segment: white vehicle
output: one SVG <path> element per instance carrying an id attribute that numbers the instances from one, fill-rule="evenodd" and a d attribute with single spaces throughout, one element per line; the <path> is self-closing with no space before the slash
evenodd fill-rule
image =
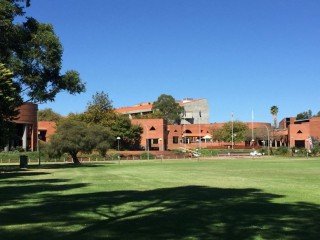
<path id="1" fill-rule="evenodd" d="M 262 154 L 256 151 L 252 151 L 254 152 L 250 152 L 250 156 L 262 156 Z"/>

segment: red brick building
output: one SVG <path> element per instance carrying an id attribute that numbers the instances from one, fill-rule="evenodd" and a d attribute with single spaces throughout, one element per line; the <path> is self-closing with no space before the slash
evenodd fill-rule
<path id="1" fill-rule="evenodd" d="M 297 120 L 293 117 L 289 117 L 291 118 L 286 118 L 282 120 L 279 124 L 279 127 L 283 129 L 283 135 L 287 137 L 289 144 L 290 147 L 305 148 L 309 148 L 310 146 L 310 138 L 313 139 L 320 140 L 320 117 L 313 117 L 309 119 Z"/>
<path id="2" fill-rule="evenodd" d="M 224 123 L 200 124 L 167 125 L 163 119 L 132 119 L 132 124 L 138 125 L 143 128 L 143 132 L 141 138 L 141 144 L 142 148 L 147 149 L 149 145 L 149 150 L 170 150 L 182 148 L 188 148 L 192 149 L 197 148 L 226 148 L 232 144 L 229 142 L 220 142 L 211 140 L 211 134 L 212 130 L 217 129 L 222 127 Z M 266 131 L 270 131 L 272 126 L 268 123 L 254 122 L 253 127 L 255 130 L 260 128 Z M 250 142 L 242 142 L 240 143 L 235 143 L 236 147 L 250 147 Z M 250 130 L 252 126 L 251 122 L 247 124 Z"/>
<path id="3" fill-rule="evenodd" d="M 39 121 L 38 124 L 38 129 L 39 139 L 42 141 L 46 142 L 50 140 L 50 136 L 55 133 L 56 129 L 56 123 L 52 121 Z"/>
<path id="4" fill-rule="evenodd" d="M 12 121 L 16 124 L 15 129 L 14 136 L 8 140 L 8 144 L 5 148 L 5 151 L 16 148 L 22 148 L 26 151 L 35 151 L 37 148 L 37 114 L 38 108 L 37 104 L 29 103 L 24 103 L 18 108 L 19 112 L 18 116 Z"/>

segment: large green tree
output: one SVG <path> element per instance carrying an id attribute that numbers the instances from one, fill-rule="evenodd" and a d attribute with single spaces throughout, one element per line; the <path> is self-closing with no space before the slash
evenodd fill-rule
<path id="1" fill-rule="evenodd" d="M 213 140 L 227 142 L 231 142 L 232 140 L 232 125 L 233 125 L 233 129 L 234 139 L 233 137 L 234 142 L 241 142 L 246 140 L 246 134 L 248 130 L 248 126 L 244 123 L 239 121 L 234 121 L 232 124 L 231 120 L 230 122 L 226 122 L 221 128 L 211 130 L 212 138 Z"/>
<path id="2" fill-rule="evenodd" d="M 82 114 L 76 115 L 74 117 L 89 124 L 97 124 L 110 129 L 113 136 L 121 138 L 121 148 L 130 149 L 136 149 L 140 147 L 140 144 L 142 129 L 140 126 L 133 125 L 130 120 L 128 116 L 120 114 L 115 112 L 113 107 L 112 102 L 107 94 L 103 92 L 97 92 L 92 96 L 92 100 L 88 103 L 86 111 Z M 112 145 L 115 148 L 117 144 L 117 141 L 115 140 Z"/>
<path id="3" fill-rule="evenodd" d="M 181 115 L 183 112 L 184 108 L 177 103 L 176 101 L 171 95 L 161 94 L 158 98 L 153 104 L 152 110 L 153 110 L 155 114 L 164 118 L 169 124 L 180 123 L 181 119 Z"/>
<path id="4" fill-rule="evenodd" d="M 57 122 L 62 119 L 62 116 L 58 113 L 54 112 L 51 108 L 46 108 L 42 110 L 39 110 L 38 113 L 38 120 L 41 121 L 52 121 Z"/>
<path id="5" fill-rule="evenodd" d="M 19 93 L 19 85 L 12 81 L 13 73 L 2 64 L 0 62 L 0 119 L 3 120 L 12 120 L 18 113 L 17 109 L 16 108 L 21 105 L 22 101 L 21 96 L 17 93 Z"/>
<path id="6" fill-rule="evenodd" d="M 71 70 L 61 73 L 62 63 L 62 57 L 63 49 L 58 37 L 56 35 L 51 24 L 40 23 L 36 19 L 29 17 L 25 17 L 25 11 L 31 1 L 11 0 L 0 0 L 0 63 L 2 63 L 13 72 L 13 80 L 19 87 L 19 94 L 23 97 L 24 101 L 39 102 L 53 101 L 57 93 L 61 91 L 66 91 L 72 94 L 80 93 L 85 90 L 85 85 L 81 80 L 78 72 Z M 20 21 L 15 21 L 18 16 Z"/>
<path id="7" fill-rule="evenodd" d="M 0 64 L 0 148 L 4 147 L 7 143 L 7 140 L 11 134 L 14 124 L 11 122 L 18 113 L 17 108 L 22 103 L 22 99 L 18 93 L 19 91 L 19 86 L 11 80 L 13 75 L 12 72 L 8 69 L 2 64 Z"/>
<path id="8" fill-rule="evenodd" d="M 2 81 L 1 90 L 1 104 L 0 129 L 2 142 L 7 142 L 9 135 L 4 133 L 12 131 L 13 124 L 7 120 L 14 118 L 17 114 L 16 108 L 24 101 L 28 102 L 41 103 L 54 100 L 56 95 L 61 91 L 66 91 L 72 94 L 80 93 L 85 91 L 85 85 L 81 80 L 78 72 L 73 70 L 62 72 L 62 57 L 63 49 L 58 37 L 56 35 L 51 24 L 40 23 L 35 19 L 31 17 L 25 17 L 26 8 L 30 6 L 30 0 L 0 0 L 0 60 L 1 68 L 5 67 L 10 73 L 10 77 L 13 81 Z M 1 76 L 7 76 L 8 72 L 3 75 L 3 71 Z M 7 91 L 8 87 L 12 90 Z"/>
<path id="9" fill-rule="evenodd" d="M 89 153 L 94 149 L 98 150 L 100 154 L 104 156 L 107 150 L 114 140 L 114 136 L 110 133 L 109 129 L 96 124 L 92 125 L 89 125 L 81 121 L 78 121 L 71 118 L 67 118 L 59 122 L 56 133 L 52 136 L 48 147 L 49 153 L 53 153 L 55 155 L 60 155 L 64 153 L 69 153 L 73 161 L 76 165 L 80 163 L 78 159 L 77 155 L 80 151 L 85 153 Z"/>

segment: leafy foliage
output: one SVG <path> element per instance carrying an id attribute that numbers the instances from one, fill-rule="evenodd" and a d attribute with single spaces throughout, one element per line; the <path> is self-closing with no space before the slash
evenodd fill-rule
<path id="1" fill-rule="evenodd" d="M 73 118 L 84 122 L 90 125 L 93 124 L 97 124 L 104 127 L 109 129 L 114 137 L 121 137 L 121 148 L 130 149 L 136 149 L 140 147 L 140 142 L 141 138 L 142 128 L 136 125 L 132 125 L 130 120 L 128 116 L 116 113 L 112 106 L 112 102 L 109 98 L 108 95 L 103 92 L 97 93 L 92 97 L 92 101 L 88 103 L 87 109 L 84 113 L 77 115 L 72 116 Z M 117 148 L 117 143 L 116 138 L 112 144 L 112 147 Z"/>
<path id="2" fill-rule="evenodd" d="M 24 1 L 12 0 L 2 0 L 0 3 L 0 62 L 4 63 L 13 73 L 14 81 L 19 87 L 19 93 L 26 101 L 39 102 L 53 101 L 57 93 L 64 90 L 72 94 L 81 93 L 86 89 L 79 76 L 79 73 L 73 70 L 67 71 L 61 75 L 63 49 L 58 37 L 54 34 L 53 25 L 40 23 L 36 19 L 28 17 L 23 19 L 25 14 L 24 10 L 29 4 L 28 0 L 24 5 Z M 16 17 L 22 18 L 22 24 L 15 21 Z"/>
<path id="3" fill-rule="evenodd" d="M 152 108 L 155 114 L 157 114 L 165 119 L 169 124 L 180 123 L 181 119 L 181 115 L 183 112 L 184 108 L 177 103 L 175 99 L 170 95 L 163 94 L 158 97 L 158 98 L 153 104 L 153 108 Z"/>
<path id="4" fill-rule="evenodd" d="M 302 112 L 298 114 L 297 113 L 296 120 L 310 119 L 312 116 L 312 111 L 310 110 Z"/>
<path id="5" fill-rule="evenodd" d="M 68 118 L 63 120 L 58 124 L 56 133 L 52 136 L 49 144 L 49 148 L 52 155 L 60 155 L 64 153 L 70 154 L 73 160 L 76 164 L 80 163 L 77 157 L 78 152 L 90 153 L 93 149 L 97 149 L 101 155 L 105 155 L 107 150 L 114 138 L 108 129 L 104 127 L 97 125 L 89 125 L 83 122 Z"/>
<path id="6" fill-rule="evenodd" d="M 19 90 L 19 86 L 11 80 L 13 75 L 12 72 L 5 67 L 4 64 L 0 64 L 0 134 L 0 146 L 1 148 L 7 144 L 7 140 L 12 134 L 13 129 L 15 125 L 10 121 L 15 118 L 18 114 L 17 106 L 21 106 L 22 100 L 19 94 L 18 95 Z"/>
<path id="7" fill-rule="evenodd" d="M 38 113 L 38 120 L 41 121 L 52 121 L 57 122 L 62 119 L 62 116 L 59 114 L 55 112 L 50 108 L 46 108 L 42 110 L 39 110 Z"/>
<path id="8" fill-rule="evenodd" d="M 22 100 L 18 93 L 20 89 L 18 85 L 12 81 L 13 73 L 2 64 L 0 64 L 0 104 L 1 102 L 0 109 L 0 119 L 3 120 L 12 120 L 18 113 L 19 112 L 15 109 L 22 104 Z"/>
<path id="9" fill-rule="evenodd" d="M 220 128 L 218 129 L 213 129 L 212 128 L 211 133 L 213 140 L 227 142 L 231 142 L 232 140 L 232 123 L 231 121 L 226 123 Z M 234 142 L 241 142 L 245 140 L 246 138 L 246 134 L 248 130 L 248 126 L 244 123 L 239 121 L 234 121 L 233 124 Z"/>

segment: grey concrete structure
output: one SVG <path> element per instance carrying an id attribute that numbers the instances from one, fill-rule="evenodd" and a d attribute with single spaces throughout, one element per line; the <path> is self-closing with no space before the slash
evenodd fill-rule
<path id="1" fill-rule="evenodd" d="M 182 118 L 181 124 L 208 124 L 209 122 L 209 105 L 207 99 L 183 99 L 180 104 L 184 107 L 185 111 Z"/>

